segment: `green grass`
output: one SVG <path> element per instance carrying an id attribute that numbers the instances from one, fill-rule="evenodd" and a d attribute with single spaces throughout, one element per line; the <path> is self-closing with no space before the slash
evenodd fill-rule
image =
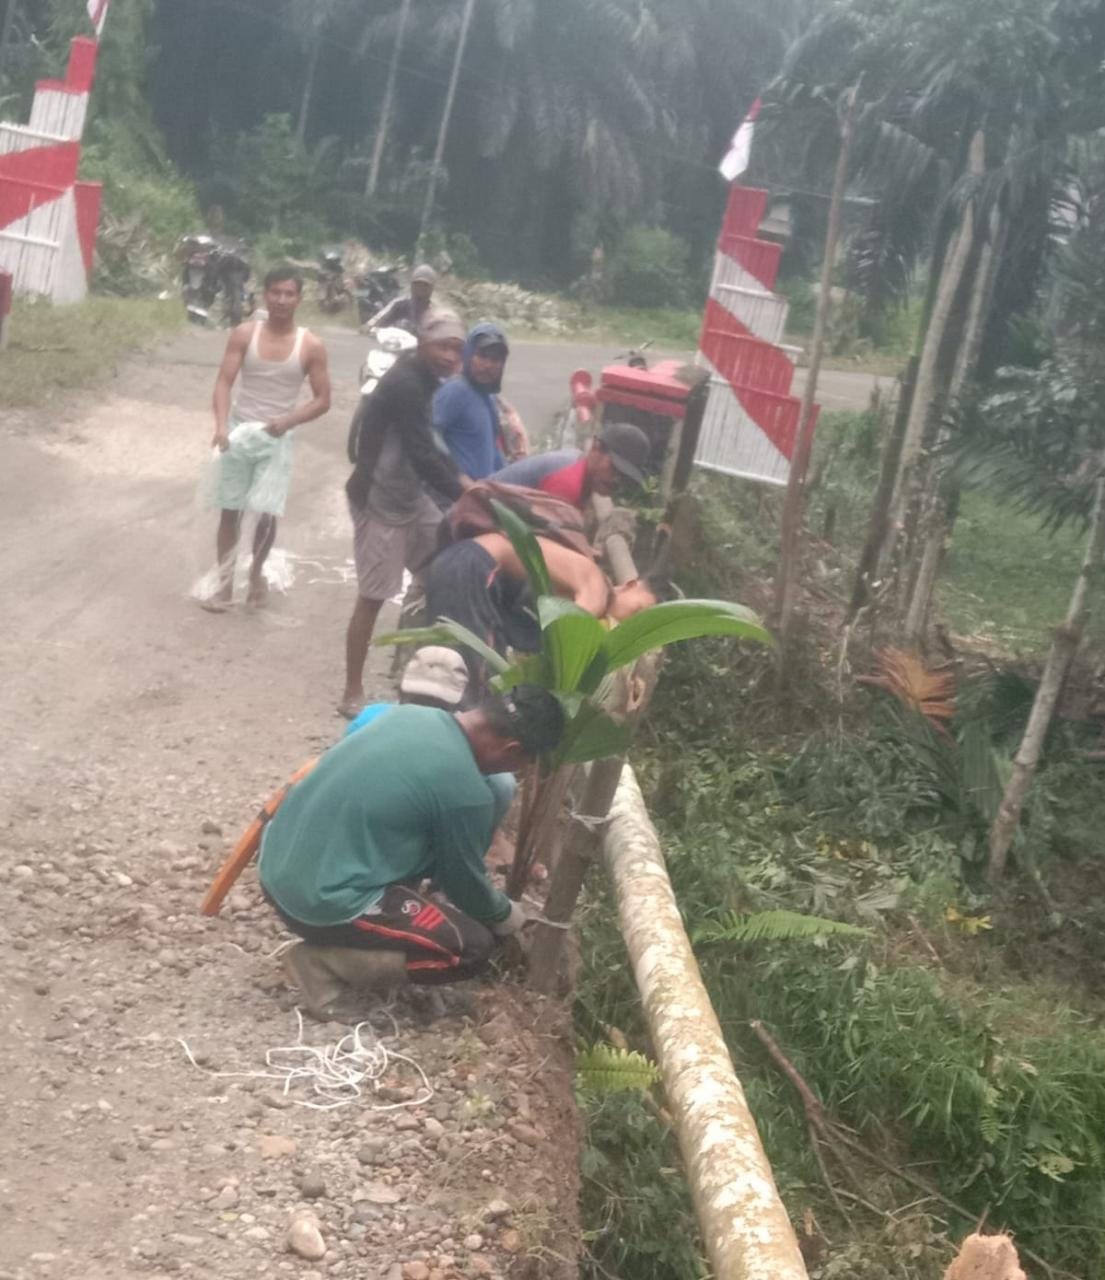
<path id="1" fill-rule="evenodd" d="M 163 301 L 97 297 L 70 306 L 17 302 L 11 318 L 11 340 L 8 348 L 0 354 L 0 409 L 33 408 L 48 403 L 60 393 L 91 387 L 112 373 L 115 362 L 124 355 L 184 326 L 185 318 L 178 299 Z"/>
<path id="2" fill-rule="evenodd" d="M 702 322 L 702 310 L 687 310 L 663 308 L 629 308 L 599 307 L 587 312 L 583 318 L 581 332 L 576 336 L 601 341 L 608 341 L 623 348 L 649 341 L 658 349 L 691 351 L 697 348 Z"/>
<path id="3" fill-rule="evenodd" d="M 1040 653 L 1049 643 L 1051 629 L 1063 619 L 1081 560 L 1085 533 L 1076 526 L 1065 527 L 1052 535 L 1041 531 L 1038 521 L 987 494 L 978 492 L 965 494 L 940 592 L 940 605 L 954 631 L 978 638 L 1014 654 Z M 1091 634 L 1099 638 L 1105 634 L 1105 616 L 1100 609 L 1091 620 Z"/>

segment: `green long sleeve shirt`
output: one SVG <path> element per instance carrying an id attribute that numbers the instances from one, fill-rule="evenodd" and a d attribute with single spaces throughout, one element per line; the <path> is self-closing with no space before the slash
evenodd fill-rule
<path id="1" fill-rule="evenodd" d="M 307 776 L 293 786 L 270 822 L 263 837 L 259 871 L 263 888 L 288 916 L 306 925 L 327 926 L 349 922 L 372 908 L 388 885 L 431 878 L 459 910 L 488 925 L 508 917 L 510 900 L 490 884 L 483 859 L 492 837 L 495 812 L 494 796 L 479 769 L 464 733 L 450 712 L 417 706 L 399 706 L 331 748 Z"/>

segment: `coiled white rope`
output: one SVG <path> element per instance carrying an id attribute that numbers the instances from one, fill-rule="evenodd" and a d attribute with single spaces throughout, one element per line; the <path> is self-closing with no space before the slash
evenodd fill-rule
<path id="1" fill-rule="evenodd" d="M 391 1067 L 397 1063 L 404 1063 L 415 1072 L 422 1084 L 417 1096 L 399 1102 L 367 1104 L 370 1111 L 387 1111 L 423 1105 L 435 1095 L 424 1071 L 416 1061 L 390 1047 L 387 1040 L 398 1040 L 398 1024 L 387 1009 L 377 1011 L 391 1023 L 391 1035 L 382 1037 L 368 1020 L 360 1022 L 335 1042 L 315 1047 L 304 1043 L 304 1022 L 300 1009 L 295 1009 L 298 1026 L 296 1044 L 267 1049 L 265 1056 L 266 1070 L 215 1071 L 198 1063 L 185 1039 L 177 1038 L 192 1066 L 215 1078 L 266 1079 L 280 1082 L 282 1093 L 295 1105 L 317 1110 L 331 1110 L 351 1105 L 363 1099 L 367 1088 L 375 1092 Z M 318 1100 L 292 1096 L 292 1089 L 305 1083 Z"/>

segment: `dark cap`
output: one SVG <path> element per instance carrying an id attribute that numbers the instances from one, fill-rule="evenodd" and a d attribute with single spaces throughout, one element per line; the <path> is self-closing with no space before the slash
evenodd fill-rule
<path id="1" fill-rule="evenodd" d="M 565 727 L 565 716 L 560 702 L 555 695 L 539 686 L 521 684 L 503 695 L 503 704 L 510 722 L 512 731 L 527 754 L 535 756 L 554 750 L 559 743 Z"/>
<path id="2" fill-rule="evenodd" d="M 481 352 L 496 349 L 501 350 L 505 355 L 509 355 L 509 346 L 505 337 L 501 332 L 485 332 L 477 335 L 471 339 L 473 351 Z"/>
<path id="3" fill-rule="evenodd" d="M 651 452 L 651 445 L 648 438 L 641 429 L 629 423 L 611 422 L 604 426 L 598 437 L 599 442 L 610 456 L 617 470 L 639 485 L 643 484 Z"/>

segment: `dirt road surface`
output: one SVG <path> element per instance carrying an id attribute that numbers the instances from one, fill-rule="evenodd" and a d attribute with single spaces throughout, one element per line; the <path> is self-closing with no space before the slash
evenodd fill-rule
<path id="1" fill-rule="evenodd" d="M 293 493 L 279 542 L 295 581 L 264 610 L 208 615 L 187 594 L 211 554 L 212 518 L 195 510 L 195 491 L 210 429 L 207 405 L 223 336 L 194 332 L 127 363 L 105 387 L 56 411 L 6 419 L 0 431 L 0 596 L 0 722 L 5 727 L 0 785 L 0 1009 L 4 1123 L 0 1129 L 0 1278 L 23 1280 L 193 1275 L 226 1280 L 276 1274 L 416 1280 L 530 1274 L 536 1249 L 573 1257 L 577 1177 L 568 1040 L 549 1011 L 509 984 L 472 985 L 440 1013 L 401 1005 L 380 1030 L 427 1075 L 432 1097 L 404 1063 L 389 1066 L 382 1089 L 339 1111 L 307 1110 L 275 1080 L 218 1073 L 264 1071 L 266 1050 L 296 1042 L 294 999 L 273 956 L 283 937 L 247 873 L 217 921 L 198 915 L 199 899 L 221 857 L 267 793 L 337 735 L 343 629 L 352 601 L 343 449 L 360 342 L 336 342 L 337 406 L 328 418 L 299 431 Z M 326 1254 L 310 1261 L 286 1251 L 286 1231 L 298 1206 L 316 1214 Z M 338 1036 L 310 1026 L 307 1041 L 319 1045 Z"/>
<path id="2" fill-rule="evenodd" d="M 337 737 L 343 628 L 353 599 L 348 520 L 342 493 L 345 435 L 364 343 L 349 333 L 329 335 L 337 395 L 331 415 L 298 431 L 292 499 L 277 542 L 291 585 L 263 610 L 208 615 L 188 595 L 212 554 L 213 520 L 194 499 L 210 430 L 208 399 L 224 336 L 194 331 L 126 363 L 105 386 L 52 411 L 17 416 L 0 426 L 0 589 L 5 619 L 0 639 L 0 867 L 3 1124 L 0 1134 L 0 1280 L 117 1280 L 124 1276 L 350 1276 L 410 1280 L 509 1275 L 570 1274 L 575 1237 L 576 1149 L 567 1043 L 545 1009 L 508 984 L 474 986 L 428 1023 L 425 1010 L 397 1007 L 388 1043 L 425 1071 L 433 1094 L 424 1102 L 420 1077 L 401 1062 L 385 1071 L 384 1089 L 338 1111 L 307 1110 L 273 1078 L 219 1073 L 264 1072 L 267 1050 L 296 1042 L 295 1004 L 273 955 L 284 939 L 247 873 L 217 921 L 200 918 L 197 905 L 216 865 L 260 801 L 298 765 Z M 561 405 L 569 369 L 600 366 L 611 353 L 592 347 L 517 343 L 508 389 L 531 425 L 541 430 Z M 313 1261 L 286 1252 L 286 1233 L 297 1208 L 316 1214 L 326 1253 Z M 374 685 L 383 693 L 386 655 L 376 655 Z M 337 1038 L 310 1026 L 310 1044 Z"/>

